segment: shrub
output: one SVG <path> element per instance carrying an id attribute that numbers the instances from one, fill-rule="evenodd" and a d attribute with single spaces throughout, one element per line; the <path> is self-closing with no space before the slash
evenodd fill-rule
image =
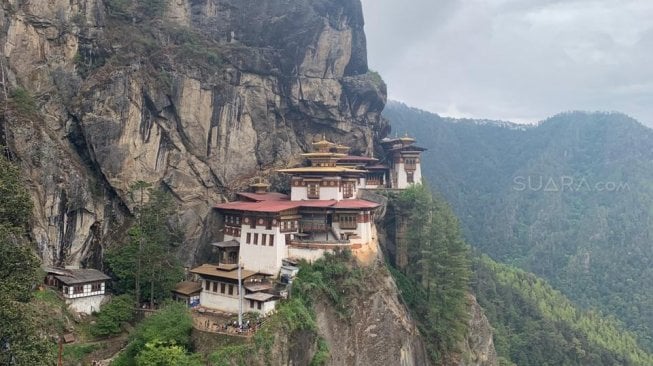
<path id="1" fill-rule="evenodd" d="M 11 92 L 11 97 L 14 107 L 22 114 L 32 114 L 36 113 L 37 109 L 36 103 L 30 93 L 26 89 L 18 87 Z"/>
<path id="2" fill-rule="evenodd" d="M 113 298 L 108 304 L 103 306 L 95 324 L 89 329 L 92 336 L 99 337 L 104 337 L 120 333 L 122 330 L 122 324 L 133 320 L 133 298 L 129 295 L 122 295 Z"/>

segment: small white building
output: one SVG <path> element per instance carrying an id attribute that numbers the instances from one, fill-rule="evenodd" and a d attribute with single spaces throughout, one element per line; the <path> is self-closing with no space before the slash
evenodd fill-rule
<path id="1" fill-rule="evenodd" d="M 193 281 L 184 281 L 179 283 L 178 283 L 172 291 L 172 296 L 175 301 L 183 302 L 189 307 L 197 307 L 200 303 L 201 283 Z"/>
<path id="2" fill-rule="evenodd" d="M 238 265 L 214 264 L 205 264 L 191 270 L 192 273 L 198 276 L 201 289 L 199 303 L 203 307 L 228 313 L 239 313 L 240 291 L 244 291 L 242 307 L 243 312 L 255 312 L 266 315 L 273 311 L 279 298 L 272 293 L 273 285 L 264 274 L 242 269 L 240 275 L 242 289 L 238 285 Z"/>
<path id="3" fill-rule="evenodd" d="M 94 269 L 65 269 L 45 267 L 46 275 L 45 284 L 58 288 L 61 293 L 65 301 L 72 310 L 79 313 L 90 314 L 99 310 L 106 297 L 106 281 L 111 278 L 98 270 Z"/>
<path id="4" fill-rule="evenodd" d="M 421 164 L 421 153 L 427 149 L 415 145 L 415 139 L 407 136 L 404 137 L 391 139 L 385 138 L 381 142 L 386 152 L 390 170 L 390 187 L 394 189 L 405 189 L 414 184 L 422 183 Z"/>

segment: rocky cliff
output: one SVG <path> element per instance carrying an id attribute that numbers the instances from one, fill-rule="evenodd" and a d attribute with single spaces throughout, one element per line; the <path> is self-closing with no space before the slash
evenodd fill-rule
<path id="1" fill-rule="evenodd" d="M 269 174 L 273 169 L 293 164 L 316 136 L 326 134 L 328 138 L 353 146 L 356 153 L 370 153 L 375 139 L 387 129 L 379 115 L 385 103 L 385 84 L 368 71 L 360 0 L 137 0 L 2 0 L 0 15 L 1 76 L 3 85 L 2 142 L 21 165 L 31 191 L 35 209 L 33 233 L 45 262 L 56 264 L 92 264 L 100 267 L 102 250 L 122 234 L 134 208 L 129 196 L 129 185 L 140 180 L 165 187 L 175 196 L 180 206 L 178 220 L 185 229 L 185 243 L 179 250 L 184 261 L 192 264 L 201 245 L 211 239 L 205 224 L 211 206 L 246 185 L 253 177 Z"/>

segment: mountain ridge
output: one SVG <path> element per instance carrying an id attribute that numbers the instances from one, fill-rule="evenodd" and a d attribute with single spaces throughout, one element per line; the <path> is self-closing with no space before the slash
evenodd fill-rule
<path id="1" fill-rule="evenodd" d="M 384 113 L 396 130 L 405 131 L 419 137 L 419 144 L 429 149 L 424 153 L 425 175 L 429 183 L 449 201 L 460 219 L 467 239 L 473 245 L 496 260 L 514 265 L 543 277 L 582 308 L 595 307 L 616 316 L 638 335 L 641 342 L 650 350 L 653 345 L 649 323 L 653 325 L 652 270 L 653 253 L 650 246 L 653 196 L 653 130 L 623 114 L 570 112 L 559 114 L 525 130 L 516 130 L 493 125 L 478 125 L 454 123 L 432 114 L 414 113 L 410 108 L 396 108 L 390 102 Z"/>

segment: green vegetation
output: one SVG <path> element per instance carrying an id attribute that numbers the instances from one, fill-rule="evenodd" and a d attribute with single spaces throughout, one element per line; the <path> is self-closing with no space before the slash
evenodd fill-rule
<path id="1" fill-rule="evenodd" d="M 2 200 L 0 204 L 0 225 L 6 229 L 11 230 L 17 228 L 25 230 L 31 214 L 32 206 L 29 194 L 25 188 L 18 169 L 15 165 L 9 162 L 3 154 L 0 158 L 0 196 Z M 4 151 L 4 147 L 0 150 Z M 1 282 L 0 286 L 4 286 Z"/>
<path id="2" fill-rule="evenodd" d="M 403 298 L 418 322 L 421 333 L 425 336 L 431 359 L 436 363 L 441 363 L 446 355 L 456 351 L 459 343 L 466 335 L 469 309 L 466 297 L 469 288 L 470 268 L 468 247 L 462 239 L 457 220 L 447 205 L 441 199 L 432 197 L 427 187 L 420 185 L 416 185 L 401 193 L 391 201 L 397 211 L 407 219 L 407 251 L 408 259 L 406 267 L 399 270 L 393 269 L 392 271 Z"/>
<path id="3" fill-rule="evenodd" d="M 102 306 L 101 310 L 97 315 L 97 319 L 90 329 L 90 333 L 95 337 L 104 337 L 121 333 L 123 323 L 129 322 L 133 320 L 134 305 L 133 298 L 129 295 L 121 295 L 112 298 L 110 302 Z"/>
<path id="4" fill-rule="evenodd" d="M 484 121 L 452 120 L 390 102 L 383 114 L 392 121 L 394 129 L 418 137 L 418 144 L 430 149 L 424 153 L 422 170 L 430 182 L 450 203 L 460 219 L 466 239 L 482 252 L 499 261 L 514 265 L 542 277 L 581 308 L 597 310 L 617 318 L 638 335 L 638 340 L 649 352 L 653 351 L 653 253 L 650 249 L 653 219 L 653 132 L 625 115 L 613 113 L 566 113 L 551 118 L 534 127 L 526 128 Z"/>
<path id="5" fill-rule="evenodd" d="M 381 85 L 385 83 L 384 82 L 381 76 L 377 71 L 373 70 L 369 69 L 371 70 L 368 70 L 367 74 L 377 85 Z"/>
<path id="6" fill-rule="evenodd" d="M 127 18 L 131 17 L 148 18 L 153 18 L 160 17 L 164 14 L 168 2 L 165 0 L 107 0 L 106 4 L 110 14 L 114 16 Z"/>
<path id="7" fill-rule="evenodd" d="M 177 355 L 184 362 L 189 362 L 184 365 L 195 365 L 195 356 L 184 356 L 179 355 L 180 350 L 185 355 L 191 350 L 191 340 L 190 335 L 192 328 L 192 319 L 189 311 L 184 304 L 172 303 L 165 306 L 161 310 L 142 321 L 130 336 L 129 344 L 112 365 L 117 366 L 140 365 L 149 365 L 153 363 L 138 363 L 142 362 L 152 362 L 163 354 Z M 175 363 L 165 363 L 162 365 L 172 365 Z"/>
<path id="8" fill-rule="evenodd" d="M 37 111 L 37 106 L 35 101 L 31 94 L 25 88 L 18 87 L 11 92 L 11 102 L 14 107 L 17 111 L 23 115 L 34 115 Z"/>
<path id="9" fill-rule="evenodd" d="M 293 297 L 299 297 L 308 307 L 312 306 L 315 299 L 327 299 L 342 319 L 347 319 L 351 316 L 350 311 L 349 301 L 354 295 L 365 293 L 365 276 L 370 274 L 368 270 L 356 266 L 349 251 L 343 251 L 337 254 L 333 255 L 327 253 L 324 258 L 311 264 L 303 263 L 300 267 L 299 281 L 293 283 Z"/>
<path id="10" fill-rule="evenodd" d="M 203 365 L 199 355 L 187 353 L 184 348 L 176 345 L 167 345 L 160 342 L 152 342 L 146 344 L 144 349 L 140 352 L 136 358 L 136 365 L 141 366 L 159 366 L 163 365 L 188 366 L 199 366 Z"/>
<path id="11" fill-rule="evenodd" d="M 72 344 L 68 345 L 64 345 L 63 350 L 63 359 L 65 364 L 76 364 L 86 356 L 93 352 L 101 347 L 99 344 Z"/>
<path id="12" fill-rule="evenodd" d="M 325 341 L 316 335 L 317 327 L 313 305 L 317 301 L 327 300 L 342 319 L 347 320 L 350 315 L 347 309 L 354 295 L 363 296 L 366 292 L 364 286 L 366 276 L 373 275 L 369 269 L 358 268 L 349 251 L 345 251 L 332 255 L 326 253 L 325 257 L 310 264 L 305 262 L 301 262 L 299 274 L 293 283 L 292 297 L 278 305 L 275 314 L 267 318 L 265 325 L 254 336 L 253 342 L 227 345 L 219 349 L 209 357 L 212 366 L 243 365 L 248 365 L 251 358 L 263 355 L 269 356 L 276 339 L 280 334 L 286 335 L 291 339 L 296 336 L 306 337 L 310 335 L 315 338 L 318 343 L 318 349 L 313 358 L 311 365 L 324 365 L 329 359 L 329 350 Z"/>
<path id="13" fill-rule="evenodd" d="M 174 213 L 175 207 L 171 195 L 161 190 L 153 189 L 145 182 L 138 182 L 132 186 L 132 195 L 137 206 L 136 219 L 134 224 L 129 231 L 130 241 L 122 246 L 111 249 L 107 255 L 107 261 L 118 278 L 118 290 L 123 293 L 133 292 L 137 301 L 161 302 L 169 297 L 170 291 L 183 276 L 180 264 L 175 255 L 174 248 L 180 240 L 180 230 L 170 224 L 169 219 Z"/>
<path id="14" fill-rule="evenodd" d="M 313 357 L 309 366 L 322 366 L 326 365 L 329 359 L 329 348 L 327 342 L 322 338 L 318 338 L 318 348 L 316 353 Z"/>
<path id="15" fill-rule="evenodd" d="M 498 354 L 519 365 L 653 365 L 653 355 L 647 353 L 638 346 L 635 335 L 630 332 L 624 331 L 617 321 L 604 317 L 597 313 L 580 311 L 565 297 L 553 289 L 543 280 L 533 275 L 493 261 L 484 255 L 474 262 L 475 276 L 474 287 L 478 300 L 495 329 L 494 336 L 495 344 Z"/>
<path id="16" fill-rule="evenodd" d="M 18 169 L 1 154 L 0 159 L 0 193 L 3 197 L 0 201 L 0 259 L 0 308 L 0 348 L 0 364 L 26 364 L 41 365 L 52 361 L 49 343 L 39 335 L 39 331 L 36 326 L 37 316 L 31 309 L 29 302 L 33 296 L 33 289 L 42 279 L 39 267 L 39 261 L 31 247 L 31 243 L 25 236 L 32 205 L 29 196 L 22 183 Z"/>

